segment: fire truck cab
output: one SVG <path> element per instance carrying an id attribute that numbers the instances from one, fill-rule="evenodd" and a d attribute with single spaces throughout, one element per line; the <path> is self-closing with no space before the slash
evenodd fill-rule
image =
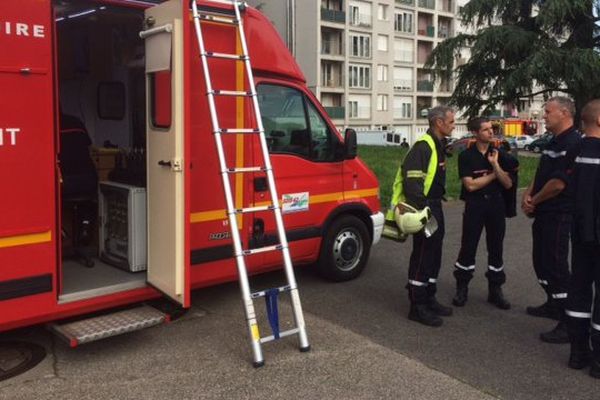
<path id="1" fill-rule="evenodd" d="M 0 5 L 0 180 L 3 188 L 0 204 L 0 331 L 46 322 L 57 321 L 165 296 L 184 307 L 190 307 L 190 290 L 237 279 L 222 184 L 189 0 L 98 0 L 3 0 Z M 314 264 L 323 275 L 336 281 L 355 278 L 365 266 L 371 246 L 380 239 L 383 224 L 377 179 L 357 156 L 353 131 L 342 137 L 306 85 L 305 77 L 268 20 L 256 10 L 247 6 L 242 15 L 264 127 L 294 264 Z M 249 213 L 237 218 L 244 249 L 264 246 L 277 240 L 273 216 Z M 231 175 L 236 208 L 264 204 L 269 200 L 264 173 Z M 224 139 L 230 166 L 252 167 L 262 158 L 257 139 L 246 135 L 230 135 Z M 239 55 L 240 44 L 233 28 L 220 22 L 202 23 L 208 50 Z M 242 63 L 214 59 L 211 65 L 213 86 L 231 90 L 248 90 Z M 217 103 L 221 126 L 235 128 L 253 125 L 249 99 L 225 98 Z M 247 269 L 253 274 L 281 268 L 281 256 L 275 253 L 250 255 Z M 232 7 L 221 1 L 197 1 L 203 13 L 231 16 Z"/>

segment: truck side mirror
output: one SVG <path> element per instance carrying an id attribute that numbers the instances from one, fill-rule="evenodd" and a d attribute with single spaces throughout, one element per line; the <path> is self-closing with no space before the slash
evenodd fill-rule
<path id="1" fill-rule="evenodd" d="M 344 142 L 344 159 L 352 159 L 356 158 L 357 154 L 357 135 L 355 130 L 350 128 L 345 129 Z"/>

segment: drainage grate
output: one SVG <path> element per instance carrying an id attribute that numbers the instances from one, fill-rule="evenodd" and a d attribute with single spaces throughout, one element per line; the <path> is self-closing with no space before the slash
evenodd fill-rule
<path id="1" fill-rule="evenodd" d="M 16 341 L 0 341 L 0 381 L 13 377 L 25 372 L 34 367 L 45 358 L 46 354 L 44 347 L 32 343 Z"/>

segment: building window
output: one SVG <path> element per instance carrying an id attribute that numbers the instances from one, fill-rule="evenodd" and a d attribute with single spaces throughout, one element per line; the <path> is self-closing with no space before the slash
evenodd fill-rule
<path id="1" fill-rule="evenodd" d="M 363 26 L 367 27 L 372 25 L 372 17 L 371 4 L 364 2 L 357 2 L 349 6 L 349 19 L 350 25 L 357 26 Z"/>
<path id="2" fill-rule="evenodd" d="M 394 67 L 393 71 L 394 85 L 394 90 L 401 91 L 412 91 L 413 87 L 413 69 L 404 67 Z"/>
<path id="3" fill-rule="evenodd" d="M 408 103 L 402 103 L 402 118 L 404 118 L 408 119 L 412 118 L 412 104 Z"/>
<path id="4" fill-rule="evenodd" d="M 350 34 L 350 55 L 356 57 L 367 58 L 371 58 L 370 35 L 362 35 Z"/>
<path id="5" fill-rule="evenodd" d="M 396 32 L 409 33 L 413 33 L 413 13 L 409 12 L 396 12 L 394 22 L 394 28 Z"/>
<path id="6" fill-rule="evenodd" d="M 387 111 L 388 109 L 388 95 L 378 95 L 377 98 L 377 110 L 380 111 Z"/>
<path id="7" fill-rule="evenodd" d="M 361 88 L 368 89 L 371 87 L 370 70 L 371 70 L 370 66 L 350 65 L 349 68 L 349 87 L 354 88 Z"/>
<path id="8" fill-rule="evenodd" d="M 378 19 L 382 21 L 387 21 L 388 19 L 388 5 L 380 4 L 378 6 Z"/>
<path id="9" fill-rule="evenodd" d="M 412 119 L 412 97 L 403 97 L 395 96 L 394 99 L 394 119 Z"/>
<path id="10" fill-rule="evenodd" d="M 354 119 L 369 119 L 371 116 L 371 95 L 349 95 L 348 102 L 349 118 Z"/>
<path id="11" fill-rule="evenodd" d="M 357 118 L 358 116 L 358 102 L 356 101 L 350 101 L 348 102 L 349 118 Z"/>
<path id="12" fill-rule="evenodd" d="M 389 41 L 388 35 L 383 35 L 379 34 L 377 40 L 378 38 L 378 50 L 387 52 L 388 50 L 388 39 Z"/>
<path id="13" fill-rule="evenodd" d="M 377 66 L 377 80 L 381 82 L 385 82 L 388 81 L 388 67 L 389 66 L 380 64 L 380 65 Z"/>
<path id="14" fill-rule="evenodd" d="M 402 39 L 396 38 L 394 41 L 394 60 L 402 62 L 412 63 L 414 59 L 414 44 L 413 40 L 407 39 Z"/>

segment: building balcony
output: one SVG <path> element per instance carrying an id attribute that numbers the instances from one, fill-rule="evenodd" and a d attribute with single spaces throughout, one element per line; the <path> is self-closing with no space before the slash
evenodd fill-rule
<path id="1" fill-rule="evenodd" d="M 340 40 L 322 40 L 321 43 L 321 54 L 324 55 L 343 56 L 343 47 Z"/>
<path id="2" fill-rule="evenodd" d="M 324 8 L 321 8 L 321 19 L 325 21 L 327 21 L 344 24 L 346 19 L 346 15 L 344 11 L 332 10 Z"/>
<path id="3" fill-rule="evenodd" d="M 441 0 L 439 10 L 443 12 L 452 13 L 454 8 L 453 5 L 453 0 Z"/>
<path id="4" fill-rule="evenodd" d="M 371 117 L 371 107 L 364 106 L 360 106 L 360 107 L 354 109 L 354 115 L 351 110 L 350 112 L 349 119 L 370 119 Z"/>
<path id="5" fill-rule="evenodd" d="M 349 22 L 351 26 L 362 27 L 371 27 L 372 25 L 372 15 L 368 14 L 352 14 Z"/>
<path id="6" fill-rule="evenodd" d="M 400 91 L 409 92 L 413 90 L 413 81 L 411 80 L 398 79 L 394 79 L 394 90 L 396 91 Z"/>
<path id="7" fill-rule="evenodd" d="M 345 107 L 337 106 L 325 106 L 324 108 L 327 113 L 331 119 L 344 119 L 345 117 Z"/>
<path id="8" fill-rule="evenodd" d="M 430 25 L 426 27 L 418 30 L 418 34 L 422 36 L 434 37 L 435 35 L 435 27 Z"/>
<path id="9" fill-rule="evenodd" d="M 453 82 L 451 81 L 446 80 L 442 80 L 440 84 L 439 85 L 438 91 L 441 92 L 449 92 L 449 93 L 453 92 L 454 88 Z"/>
<path id="10" fill-rule="evenodd" d="M 433 92 L 434 85 L 433 81 L 429 80 L 421 80 L 417 81 L 417 91 L 422 92 Z"/>
<path id="11" fill-rule="evenodd" d="M 418 6 L 422 8 L 427 8 L 433 10 L 435 9 L 435 6 L 436 0 L 418 0 Z"/>
<path id="12" fill-rule="evenodd" d="M 338 88 L 343 88 L 343 79 L 341 75 L 337 76 L 331 77 L 327 79 L 324 78 L 322 82 L 322 87 L 325 88 L 335 89 Z"/>
<path id="13" fill-rule="evenodd" d="M 450 29 L 446 27 L 441 26 L 439 27 L 438 28 L 438 38 L 442 38 L 444 39 L 449 37 L 450 35 Z"/>

